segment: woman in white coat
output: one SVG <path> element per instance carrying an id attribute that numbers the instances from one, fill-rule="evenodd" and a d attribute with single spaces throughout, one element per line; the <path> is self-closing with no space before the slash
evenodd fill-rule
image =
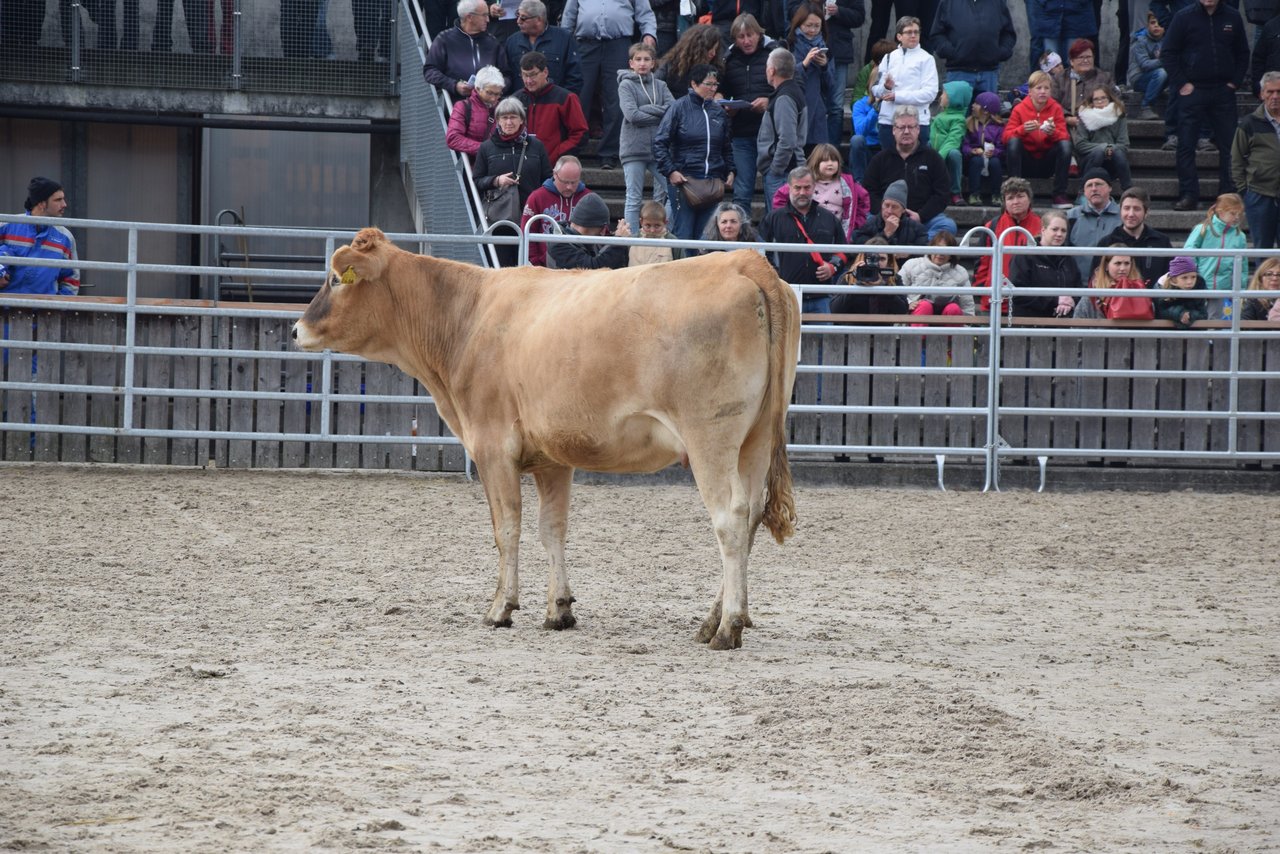
<path id="1" fill-rule="evenodd" d="M 893 115 L 897 107 L 908 105 L 916 107 L 919 115 L 921 145 L 928 145 L 930 117 L 929 106 L 937 97 L 939 89 L 936 62 L 933 56 L 920 47 L 921 24 L 918 18 L 904 15 L 896 24 L 895 36 L 899 47 L 885 56 L 879 67 L 879 76 L 871 91 L 880 101 L 879 126 L 882 140 L 892 140 Z"/>

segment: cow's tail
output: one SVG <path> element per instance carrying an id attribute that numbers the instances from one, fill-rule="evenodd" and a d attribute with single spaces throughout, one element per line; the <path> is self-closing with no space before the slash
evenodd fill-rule
<path id="1" fill-rule="evenodd" d="M 794 381 L 799 348 L 800 324 L 800 305 L 790 287 L 780 280 L 766 261 L 765 268 L 766 282 L 761 285 L 768 309 L 770 329 L 769 377 L 767 410 L 771 419 L 771 457 L 766 482 L 766 498 L 762 521 L 779 544 L 794 534 L 796 518 L 792 479 L 786 447 L 787 443 L 786 418 Z"/>

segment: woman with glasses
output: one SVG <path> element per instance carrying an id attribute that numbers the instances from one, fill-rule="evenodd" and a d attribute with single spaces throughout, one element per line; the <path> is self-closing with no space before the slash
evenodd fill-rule
<path id="1" fill-rule="evenodd" d="M 1280 322 L 1280 257 L 1271 257 L 1259 265 L 1248 285 L 1248 290 L 1259 290 L 1276 292 L 1273 297 L 1253 297 L 1244 300 L 1241 318 L 1245 321 L 1265 321 Z"/>
<path id="2" fill-rule="evenodd" d="M 829 138 L 828 111 L 836 84 L 833 64 L 826 39 L 827 33 L 826 21 L 822 6 L 803 1 L 792 14 L 787 40 L 795 59 L 798 71 L 797 78 L 803 84 L 808 121 L 805 149 L 806 156 L 815 144 L 838 141 Z"/>
<path id="3" fill-rule="evenodd" d="M 733 154 L 729 119 L 725 110 L 715 100 L 719 85 L 719 72 L 715 66 L 702 62 L 690 70 L 691 85 L 688 93 L 676 100 L 667 111 L 654 137 L 653 146 L 658 169 L 667 178 L 673 215 L 672 230 L 681 239 L 693 239 L 705 226 L 715 206 L 733 186 Z"/>
<path id="4" fill-rule="evenodd" d="M 918 113 L 920 129 L 919 143 L 928 146 L 930 117 L 929 106 L 937 96 L 939 89 L 936 60 L 920 46 L 922 28 L 920 19 L 905 15 L 897 21 L 895 37 L 899 46 L 884 57 L 879 67 L 879 75 L 871 91 L 880 102 L 879 131 L 881 141 L 893 140 L 894 111 L 901 106 L 915 106 Z"/>
<path id="5" fill-rule="evenodd" d="M 478 149 L 473 174 L 477 190 L 483 195 L 497 192 L 513 185 L 517 189 L 520 205 L 524 205 L 531 193 L 551 176 L 551 166 L 546 149 L 540 141 L 527 133 L 525 126 L 525 108 L 519 100 L 513 97 L 502 99 L 495 109 L 496 128 L 491 135 Z M 514 266 L 518 254 L 516 246 L 499 246 L 497 250 L 502 266 Z"/>
<path id="6" fill-rule="evenodd" d="M 1096 85 L 1091 88 L 1087 101 L 1080 106 L 1077 112 L 1078 123 L 1071 130 L 1073 149 L 1082 175 L 1095 168 L 1102 168 L 1114 179 L 1119 181 L 1122 191 L 1129 189 L 1133 184 L 1127 154 L 1130 143 L 1124 105 L 1111 86 Z"/>

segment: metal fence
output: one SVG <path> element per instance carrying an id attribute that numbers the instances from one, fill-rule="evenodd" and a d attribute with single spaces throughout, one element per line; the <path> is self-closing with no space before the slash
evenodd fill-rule
<path id="1" fill-rule="evenodd" d="M 1013 457 L 1058 461 L 1139 460 L 1160 464 L 1230 465 L 1280 461 L 1280 325 L 1213 322 L 1183 331 L 1164 324 L 1040 320 L 1037 325 L 996 316 L 963 319 L 940 317 L 905 326 L 901 317 L 806 317 L 790 429 L 792 454 L 837 458 L 854 454 L 984 461 L 989 487 L 998 487 L 1000 461 Z M 100 269 L 125 272 L 130 296 L 113 300 L 0 297 L 5 325 L 0 400 L 3 459 L 76 460 L 224 465 L 462 469 L 464 456 L 419 385 L 396 369 L 347 356 L 296 352 L 289 347 L 289 329 L 297 308 L 197 301 L 137 300 L 137 282 L 148 275 L 218 276 L 225 268 L 151 265 L 137 255 L 140 231 L 204 232 L 220 237 L 271 234 L 315 240 L 326 258 L 351 232 L 62 221 L 73 226 L 124 230 L 129 248 L 126 262 L 81 262 L 85 281 Z M 478 237 L 398 234 L 389 237 L 409 249 L 456 243 L 475 248 Z M 236 271 L 260 281 L 297 280 L 297 270 L 264 267 Z M 998 247 L 951 250 L 970 259 L 989 254 L 998 270 L 1005 250 Z M 852 287 L 808 285 L 801 291 L 850 292 Z M 583 239 L 554 234 L 528 237 L 554 243 Z M 741 245 L 673 241 L 701 248 L 737 248 Z M 811 246 L 775 245 L 769 251 L 810 251 Z M 998 282 L 995 290 L 974 288 L 968 293 L 1005 296 Z"/>
<path id="2" fill-rule="evenodd" d="M 6 0 L 0 7 L 6 51 L 0 52 L 0 78 L 11 82 L 95 84 L 153 88 L 207 89 L 335 95 L 394 95 L 398 70 L 398 45 L 395 35 L 398 4 L 392 0 L 122 0 Z"/>

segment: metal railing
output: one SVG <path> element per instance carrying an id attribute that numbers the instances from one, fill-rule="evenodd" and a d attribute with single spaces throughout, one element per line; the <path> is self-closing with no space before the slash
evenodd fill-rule
<path id="1" fill-rule="evenodd" d="M 1149 324 L 1127 329 L 1108 322 L 1064 328 L 1020 326 L 997 314 L 956 325 L 955 318 L 896 318 L 927 325 L 907 328 L 884 318 L 809 319 L 802 327 L 802 358 L 792 412 L 795 433 L 822 439 L 792 441 L 793 454 L 845 455 L 855 453 L 982 459 L 989 488 L 999 488 L 999 462 L 1011 457 L 1110 458 L 1224 462 L 1280 460 L 1280 327 L 1273 324 L 1246 329 L 1237 312 L 1232 321 L 1181 331 Z M 6 313 L 4 378 L 0 385 L 7 415 L 0 428 L 9 439 L 54 434 L 138 440 L 187 439 L 222 442 L 387 445 L 457 445 L 445 429 L 429 436 L 411 427 L 417 417 L 392 419 L 376 434 L 354 414 L 371 407 L 430 407 L 431 399 L 415 388 L 402 392 L 372 389 L 373 369 L 358 358 L 329 353 L 309 354 L 288 349 L 287 328 L 300 311 L 279 306 L 138 300 L 138 278 L 157 275 L 220 276 L 226 268 L 148 264 L 138 257 L 139 233 L 150 231 L 208 234 L 220 239 L 241 236 L 301 237 L 316 240 L 326 258 L 352 232 L 35 219 L 39 222 L 127 231 L 128 249 L 124 262 L 79 261 L 85 280 L 101 269 L 125 272 L 129 289 L 123 302 L 0 295 L 0 309 Z M 1068 446 L 1038 440 L 1030 427 L 1011 443 L 1011 424 L 1037 421 L 1203 422 L 1226 432 L 1219 447 L 1138 447 L 1080 443 Z M 1137 395 L 1115 402 L 1005 400 L 1010 383 L 1086 385 L 1103 381 L 1128 389 L 1143 384 L 1214 383 L 1214 397 L 1199 405 L 1143 405 Z M 1092 363 L 1090 354 L 1104 350 L 1115 340 L 1152 352 L 1167 345 L 1213 352 L 1202 364 L 1153 365 Z M 58 315 L 124 316 L 123 330 L 93 340 L 35 335 L 25 319 Z M 166 359 L 215 361 L 228 379 L 218 387 L 185 387 L 138 374 L 140 365 Z M 108 408 L 112 423 L 51 423 L 34 417 L 41 402 L 79 395 L 118 401 Z M 225 408 L 226 418 L 154 427 L 139 420 L 139 413 L 158 400 L 173 408 L 185 400 Z M 903 441 L 903 423 L 924 417 L 973 423 L 967 439 Z M 193 318 L 207 324 L 202 339 L 145 341 L 138 329 L 160 317 Z M 1026 352 L 1051 335 L 1080 342 L 1075 363 L 1006 358 L 1011 346 Z M 910 383 L 970 384 L 976 390 L 965 400 L 908 399 Z M 295 407 L 304 430 L 265 426 L 251 413 L 236 423 L 236 413 L 266 406 Z M 455 244 L 473 249 L 483 239 L 476 236 L 391 234 L 392 241 L 418 249 Z M 800 285 L 801 293 L 907 293 L 907 286 L 865 286 Z M 839 348 L 853 341 L 893 342 L 892 359 L 862 359 Z M 987 255 L 999 271 L 1004 255 L 1037 251 L 996 245 L 990 248 L 960 246 L 947 251 L 970 259 Z M 58 374 L 58 360 L 115 360 L 119 363 L 98 382 L 91 368 Z M 521 253 L 530 240 L 633 244 L 637 238 L 587 238 L 553 233 L 523 235 Z M 876 386 L 870 399 L 853 401 L 830 391 L 847 380 Z M 298 279 L 298 271 L 257 266 L 242 271 L 259 281 Z M 1010 294 L 998 280 L 993 288 L 937 289 L 938 293 L 990 295 L 994 305 Z M 858 251 L 856 246 L 760 245 L 770 251 Z M 737 249 L 743 244 L 664 240 L 691 249 Z M 1237 437 L 1246 426 L 1268 439 L 1243 449 Z M 832 434 L 825 425 L 871 420 L 870 432 L 854 427 Z M 919 254 L 921 247 L 862 247 L 866 249 Z M 6 259 L 9 263 L 58 267 L 57 261 Z M 1227 256 L 1258 255 L 1242 249 L 1204 253 Z M 1132 293 L 1079 289 L 1081 296 Z M 1237 279 L 1231 297 L 1250 295 Z M 1019 288 L 1019 295 L 1049 294 L 1043 289 Z M 875 422 L 899 425 L 877 435 Z M 1133 254 L 1173 255 L 1179 250 L 1155 250 Z M 313 280 L 318 287 L 326 273 L 316 269 Z M 1245 366 L 1242 349 L 1247 343 L 1251 361 Z M 1095 251 L 1062 249 L 1066 255 Z"/>
<path id="2" fill-rule="evenodd" d="M 66 83 L 166 89 L 194 89 L 348 96 L 384 96 L 397 94 L 398 46 L 395 35 L 398 4 L 390 0 L 351 4 L 315 3 L 316 15 L 311 21 L 281 6 L 281 0 L 186 0 L 181 4 L 166 0 L 125 0 L 121 3 L 89 3 L 84 0 L 64 0 L 49 7 L 56 21 L 52 31 L 44 30 L 45 3 L 20 4 L 10 17 L 16 33 L 11 43 L 29 45 L 31 50 L 5 61 L 3 79 L 12 83 Z M 53 42 L 41 42 L 42 31 L 56 33 Z"/>

